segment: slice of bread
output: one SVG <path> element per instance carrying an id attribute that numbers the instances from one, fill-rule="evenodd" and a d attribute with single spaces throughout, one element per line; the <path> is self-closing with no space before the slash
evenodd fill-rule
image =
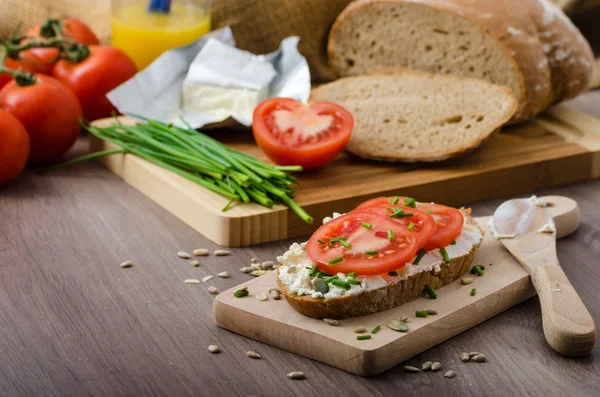
<path id="1" fill-rule="evenodd" d="M 478 147 L 511 118 L 516 109 L 516 100 L 509 89 L 495 85 L 482 80 L 444 75 L 438 75 L 399 68 L 393 68 L 365 76 L 349 77 L 318 87 L 312 91 L 311 100 L 337 103 L 353 113 L 356 124 L 355 129 L 346 149 L 359 156 L 378 160 L 412 162 L 423 161 L 427 162 L 444 160 L 470 151 Z"/>
<path id="2" fill-rule="evenodd" d="M 450 264 L 442 264 L 439 268 L 421 272 L 413 275 L 395 284 L 389 284 L 381 288 L 362 292 L 358 294 L 326 299 L 322 298 L 313 298 L 308 295 L 300 296 L 290 292 L 286 286 L 277 278 L 278 287 L 290 305 L 302 315 L 315 318 L 333 318 L 340 319 L 368 315 L 397 307 L 423 296 L 426 284 L 438 289 L 462 277 L 471 267 L 476 252 L 479 247 L 480 243 L 473 246 L 470 252 L 462 256 L 451 258 Z M 483 231 L 474 219 L 470 215 L 470 209 L 462 209 L 465 219 L 465 223 L 477 228 L 483 236 Z"/>

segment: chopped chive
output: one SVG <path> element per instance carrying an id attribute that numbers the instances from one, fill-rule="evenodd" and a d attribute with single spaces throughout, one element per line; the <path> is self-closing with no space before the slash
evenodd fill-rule
<path id="1" fill-rule="evenodd" d="M 392 200 L 391 204 L 396 205 L 397 205 L 399 201 L 399 197 L 397 196 Z"/>
<path id="2" fill-rule="evenodd" d="M 333 277 L 332 276 L 332 275 L 325 273 L 321 271 L 318 271 L 316 275 L 314 276 L 317 278 Z"/>
<path id="3" fill-rule="evenodd" d="M 315 265 L 313 265 L 310 272 L 309 273 L 309 277 L 314 278 L 317 273 L 319 270 L 317 266 Z"/>
<path id="4" fill-rule="evenodd" d="M 457 244 L 456 240 L 453 240 L 451 243 L 451 245 L 456 245 Z"/>
<path id="5" fill-rule="evenodd" d="M 392 276 L 396 276 L 399 274 L 395 271 L 390 271 L 389 270 L 388 275 Z"/>
<path id="6" fill-rule="evenodd" d="M 372 229 L 372 224 L 364 222 L 361 225 L 363 228 L 371 230 L 369 229 Z"/>
<path id="7" fill-rule="evenodd" d="M 339 279 L 340 278 L 336 275 L 333 276 L 325 277 L 323 279 L 326 283 L 330 283 L 334 280 Z"/>
<path id="8" fill-rule="evenodd" d="M 388 201 L 391 205 L 393 200 L 391 197 L 388 197 Z"/>
<path id="9" fill-rule="evenodd" d="M 428 314 L 427 310 L 417 310 L 415 316 L 416 314 L 416 317 L 426 318 Z"/>
<path id="10" fill-rule="evenodd" d="M 391 211 L 392 211 L 392 208 L 390 207 L 386 207 L 386 210 Z"/>
<path id="11" fill-rule="evenodd" d="M 404 204 L 406 207 L 415 208 L 416 208 L 416 201 L 414 198 L 406 197 L 404 200 Z"/>
<path id="12" fill-rule="evenodd" d="M 380 324 L 379 326 L 378 324 L 371 332 L 371 334 L 376 334 L 381 328 Z"/>
<path id="13" fill-rule="evenodd" d="M 344 240 L 340 241 L 340 244 L 344 247 L 348 249 L 351 249 L 352 248 L 352 244 L 351 244 Z"/>
<path id="14" fill-rule="evenodd" d="M 415 224 L 411 222 L 408 226 L 408 230 L 413 230 L 415 226 Z"/>
<path id="15" fill-rule="evenodd" d="M 435 299 L 437 298 L 437 294 L 435 290 L 429 285 L 426 285 L 425 287 L 425 291 L 429 297 L 431 299 Z"/>
<path id="16" fill-rule="evenodd" d="M 484 274 L 484 270 L 481 265 L 476 265 L 471 268 L 470 273 L 475 274 L 479 276 L 483 276 Z"/>
<path id="17" fill-rule="evenodd" d="M 328 261 L 329 266 L 330 265 L 334 265 L 344 260 L 345 259 L 341 256 L 340 256 Z"/>
<path id="18" fill-rule="evenodd" d="M 484 265 L 479 265 L 479 267 L 483 270 L 485 270 L 486 269 Z"/>
<path id="19" fill-rule="evenodd" d="M 394 241 L 395 236 L 393 230 L 389 229 L 388 232 L 388 240 L 390 241 Z"/>
<path id="20" fill-rule="evenodd" d="M 357 335 L 356 338 L 358 340 L 364 340 L 371 339 L 371 335 L 370 334 L 367 334 L 363 335 Z"/>
<path id="21" fill-rule="evenodd" d="M 444 262 L 444 263 L 449 264 L 451 262 L 450 259 L 450 258 L 445 248 L 440 248 L 440 250 L 439 251 L 443 258 Z"/>
<path id="22" fill-rule="evenodd" d="M 235 297 L 239 298 L 244 297 L 250 294 L 248 290 L 238 290 L 233 293 Z"/>
<path id="23" fill-rule="evenodd" d="M 352 285 L 359 285 L 362 283 L 356 280 L 351 280 L 353 279 L 349 280 L 346 282 Z"/>
<path id="24" fill-rule="evenodd" d="M 471 296 L 475 296 L 477 291 L 476 292 L 476 288 L 473 288 L 470 293 Z"/>
<path id="25" fill-rule="evenodd" d="M 433 211 L 430 209 L 429 208 L 426 212 L 429 214 L 432 214 Z"/>
<path id="26" fill-rule="evenodd" d="M 347 240 L 347 237 L 335 237 L 330 239 L 330 243 L 345 241 Z"/>
<path id="27" fill-rule="evenodd" d="M 413 265 L 418 265 L 419 263 L 427 252 L 426 250 L 422 248 L 422 249 L 419 250 L 417 255 L 414 261 L 413 260 Z"/>
<path id="28" fill-rule="evenodd" d="M 318 238 L 317 242 L 324 245 L 326 244 L 323 240 L 319 239 Z"/>
<path id="29" fill-rule="evenodd" d="M 346 276 L 348 277 L 352 277 L 352 278 L 356 277 L 356 272 L 350 272 L 352 273 L 347 273 Z"/>
<path id="30" fill-rule="evenodd" d="M 378 255 L 378 251 L 376 250 L 370 250 L 365 252 L 365 254 L 368 256 L 374 255 Z"/>
<path id="31" fill-rule="evenodd" d="M 395 208 L 393 213 L 388 216 L 391 218 L 399 218 L 410 217 L 414 215 L 413 213 L 405 213 L 402 209 L 398 208 Z"/>
<path id="32" fill-rule="evenodd" d="M 335 279 L 331 281 L 331 284 L 340 288 L 346 289 L 346 290 L 350 289 L 350 285 L 349 283 L 342 280 L 336 279 Z"/>

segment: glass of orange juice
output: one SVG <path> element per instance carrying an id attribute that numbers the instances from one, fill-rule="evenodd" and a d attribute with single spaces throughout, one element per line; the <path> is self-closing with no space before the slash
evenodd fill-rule
<path id="1" fill-rule="evenodd" d="M 191 43 L 210 31 L 211 22 L 210 15 L 210 0 L 112 0 L 112 45 L 122 50 L 132 58 L 140 70 L 147 66 L 165 51 Z"/>

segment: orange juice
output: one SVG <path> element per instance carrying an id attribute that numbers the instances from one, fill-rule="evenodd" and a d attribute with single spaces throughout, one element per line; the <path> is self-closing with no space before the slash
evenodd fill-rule
<path id="1" fill-rule="evenodd" d="M 210 16 L 207 7 L 191 3 L 178 4 L 174 2 L 169 13 L 147 12 L 147 2 L 134 4 L 125 4 L 113 8 L 112 27 L 112 44 L 127 53 L 134 61 L 140 70 L 147 66 L 165 51 L 191 43 L 210 31 Z"/>

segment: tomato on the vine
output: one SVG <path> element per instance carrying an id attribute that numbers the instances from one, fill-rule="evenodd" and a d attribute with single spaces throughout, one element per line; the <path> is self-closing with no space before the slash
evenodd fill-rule
<path id="1" fill-rule="evenodd" d="M 28 51 L 24 51 L 19 55 L 18 59 L 7 58 L 5 62 L 5 66 L 10 69 L 15 70 L 19 70 L 25 72 L 34 73 L 45 73 L 46 69 L 46 66 L 41 59 L 34 54 Z M 12 76 L 6 73 L 0 73 L 0 89 L 5 86 L 8 82 L 12 80 Z"/>
<path id="2" fill-rule="evenodd" d="M 99 46 L 89 45 L 90 54 L 87 58 L 77 64 L 67 60 L 59 60 L 52 71 L 54 76 L 73 91 L 79 100 L 83 109 L 84 116 L 90 121 L 111 116 L 116 109 L 105 95 L 110 91 L 131 78 L 137 73 L 137 67 L 130 57 L 120 50 L 110 46 Z"/>
<path id="3" fill-rule="evenodd" d="M 29 134 L 31 150 L 29 162 L 38 163 L 49 162 L 57 159 L 65 153 L 75 142 L 79 134 L 82 115 L 81 107 L 77 98 L 71 90 L 54 78 L 44 75 L 38 75 L 32 85 L 19 86 L 16 81 L 9 82 L 0 92 L 0 108 L 11 114 L 21 122 Z"/>
<path id="4" fill-rule="evenodd" d="M 309 256 L 321 271 L 330 274 L 355 272 L 359 275 L 376 275 L 399 269 L 412 260 L 420 244 L 418 233 L 410 229 L 405 225 L 395 221 L 387 216 L 374 212 L 366 212 L 353 211 L 329 222 L 322 226 L 312 235 L 307 244 L 306 251 Z"/>
<path id="5" fill-rule="evenodd" d="M 30 148 L 29 137 L 25 128 L 19 120 L 6 111 L 0 110 L 0 186 L 10 181 L 22 172 L 29 156 Z"/>
<path id="6" fill-rule="evenodd" d="M 278 165 L 300 165 L 306 170 L 321 167 L 334 158 L 343 150 L 349 140 L 354 127 L 354 119 L 350 112 L 338 105 L 326 102 L 313 102 L 306 105 L 293 99 L 287 98 L 271 98 L 261 103 L 255 110 L 253 116 L 253 133 L 258 145 L 265 154 Z"/>

